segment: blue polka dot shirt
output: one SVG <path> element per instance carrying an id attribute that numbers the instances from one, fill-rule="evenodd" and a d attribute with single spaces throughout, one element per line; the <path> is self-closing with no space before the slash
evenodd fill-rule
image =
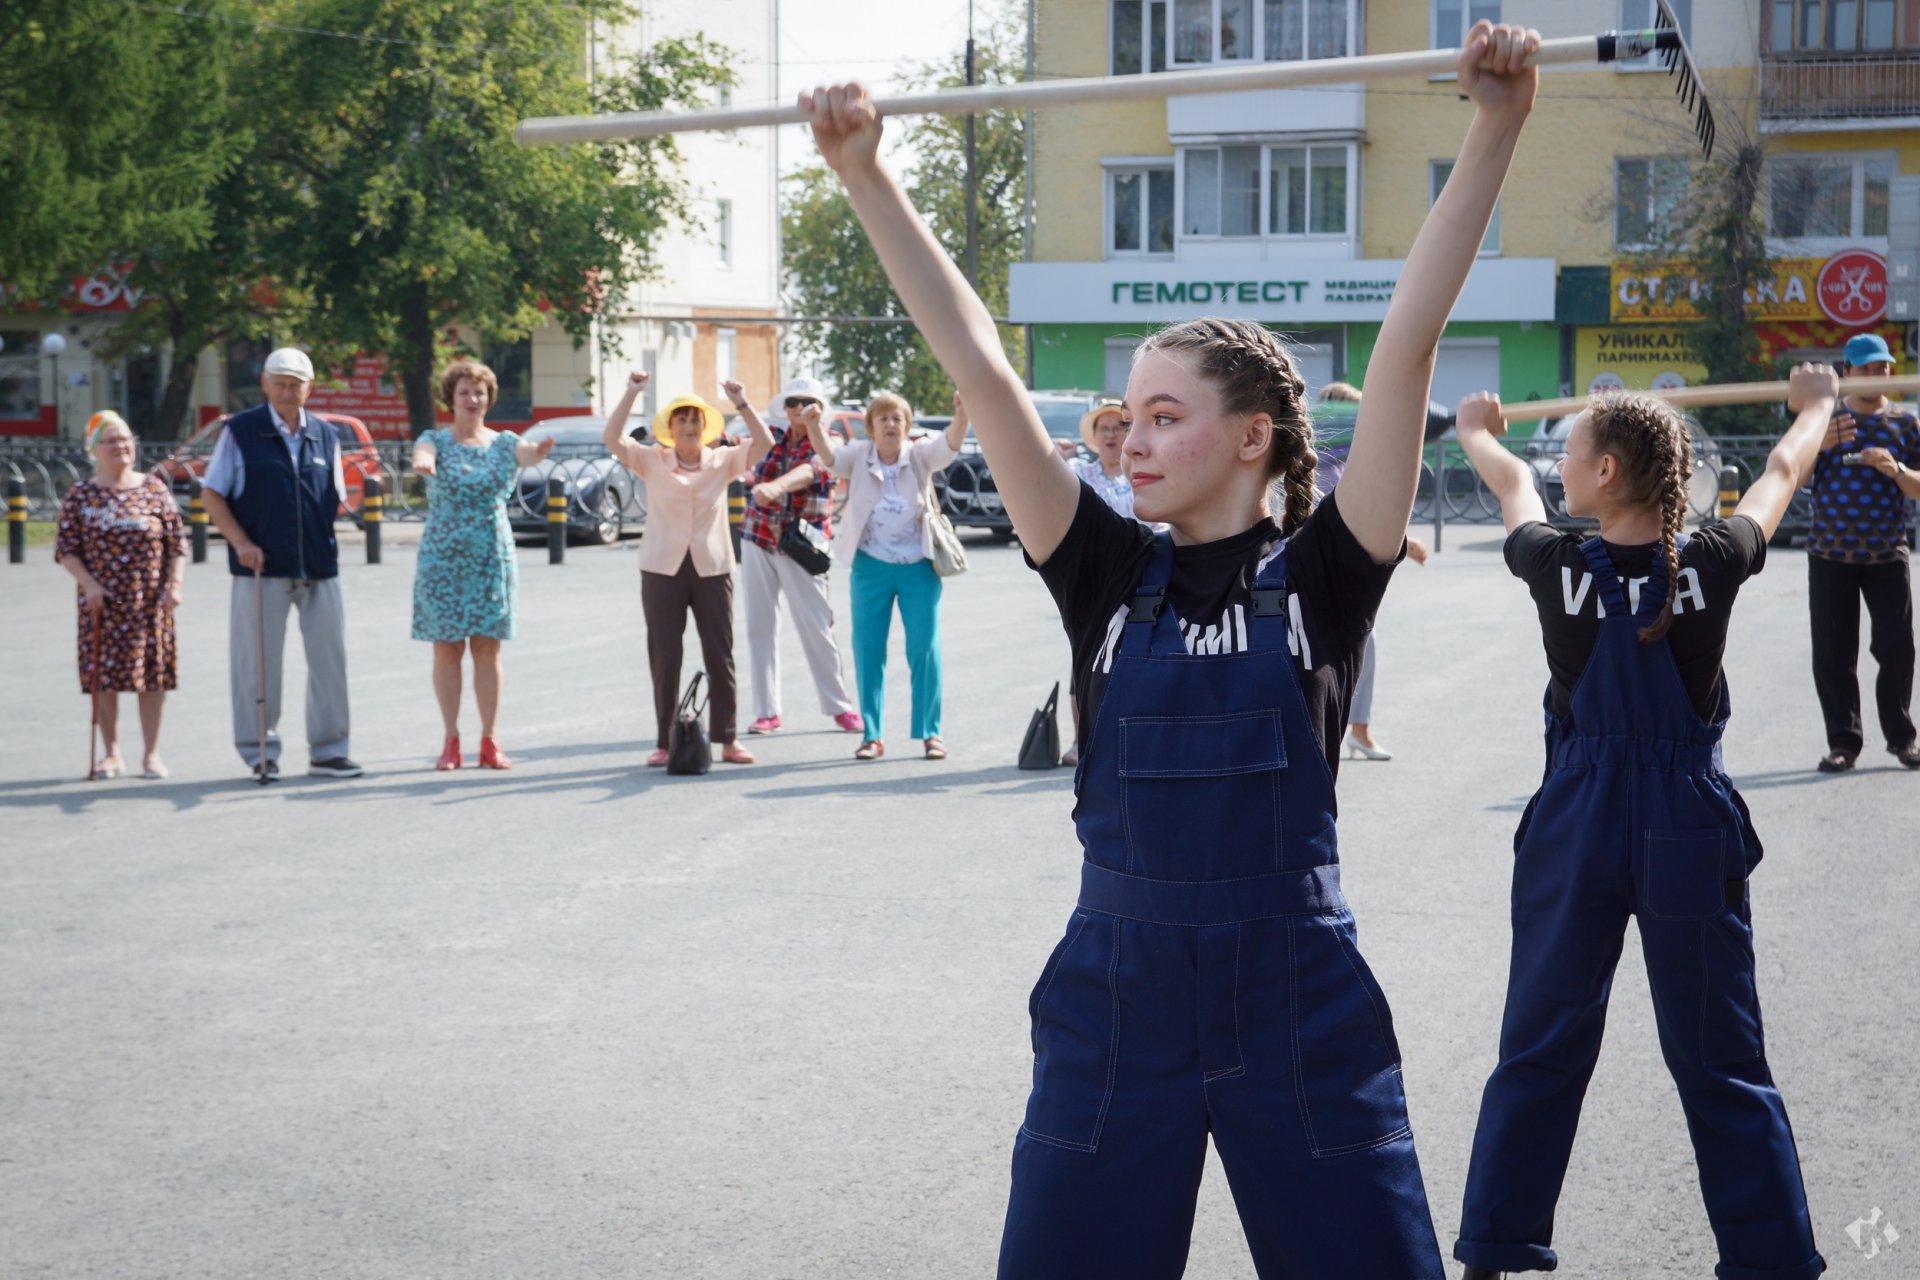
<path id="1" fill-rule="evenodd" d="M 1859 461 L 1845 460 L 1868 448 L 1882 447 L 1909 468 L 1920 468 L 1920 420 L 1910 413 L 1891 411 L 1870 415 L 1853 413 L 1855 439 L 1819 454 L 1812 479 L 1814 517 L 1807 543 L 1808 553 L 1828 559 L 1863 564 L 1894 561 L 1907 557 L 1908 502 L 1892 478 Z"/>

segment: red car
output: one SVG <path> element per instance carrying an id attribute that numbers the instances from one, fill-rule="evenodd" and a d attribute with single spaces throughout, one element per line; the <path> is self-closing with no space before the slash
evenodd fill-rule
<path id="1" fill-rule="evenodd" d="M 315 417 L 335 425 L 341 432 L 342 463 L 346 490 L 339 513 L 357 520 L 362 503 L 366 477 L 382 475 L 380 455 L 365 424 L 358 418 L 335 413 L 311 413 Z M 197 430 L 178 450 L 178 456 L 155 470 L 169 486 L 184 509 L 190 499 L 192 483 L 203 478 L 221 429 L 230 415 L 222 415 Z"/>

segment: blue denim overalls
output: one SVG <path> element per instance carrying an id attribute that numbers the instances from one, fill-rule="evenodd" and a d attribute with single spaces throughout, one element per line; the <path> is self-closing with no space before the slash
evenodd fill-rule
<path id="1" fill-rule="evenodd" d="M 1743 803 L 1722 768 L 1720 742 L 1729 711 L 1725 692 L 1711 724 L 1698 717 L 1665 640 L 1641 645 L 1636 632 L 1659 614 L 1667 589 L 1664 557 L 1658 560 L 1635 615 L 1598 537 L 1582 545 L 1604 613 L 1591 657 L 1575 688 L 1568 717 L 1547 716 L 1547 772 L 1516 833 L 1510 976 L 1497 1066 L 1484 1089 L 1455 1258 L 1494 1271 L 1553 1270 L 1552 1226 L 1584 1095 L 1600 1049 L 1610 988 L 1630 914 L 1638 921 L 1662 1049 L 1688 1121 L 1707 1213 L 1718 1243 L 1720 1280 L 1811 1280 L 1826 1268 L 1815 1249 L 1794 1140 L 1764 1055 L 1746 880 L 1763 853 Z"/>
<path id="2" fill-rule="evenodd" d="M 1269 1280 L 1438 1280 L 1442 1266 L 1416 1158 L 1388 1006 L 1356 949 L 1354 924 L 1339 889 L 1332 776 L 1309 719 L 1288 637 L 1284 555 L 1274 555 L 1254 584 L 1246 653 L 1189 656 L 1164 592 L 1172 567 L 1172 540 L 1162 533 L 1130 612 L 1080 765 L 1075 820 L 1085 852 L 1080 900 L 1030 999 L 1035 1056 L 1033 1089 L 1013 1153 L 1012 1188 L 998 1271 L 1003 1280 L 1149 1280 L 1183 1273 L 1209 1132 L 1223 1162 L 1258 1273 Z"/>

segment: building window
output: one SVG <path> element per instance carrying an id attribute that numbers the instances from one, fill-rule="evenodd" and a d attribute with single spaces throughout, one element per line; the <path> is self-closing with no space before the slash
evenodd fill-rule
<path id="1" fill-rule="evenodd" d="M 1430 162 L 1430 208 L 1438 198 L 1453 170 L 1455 162 L 1451 159 Z M 1497 199 L 1488 227 L 1479 249 L 1479 254 L 1483 256 L 1497 255 L 1500 250 L 1500 205 Z"/>
<path id="2" fill-rule="evenodd" d="M 1170 166 L 1112 171 L 1109 175 L 1109 253 L 1114 254 L 1164 254 L 1173 252 L 1174 228 L 1174 172 Z"/>
<path id="3" fill-rule="evenodd" d="M 250 339 L 235 339 L 226 344 L 224 364 L 226 373 L 225 408 L 227 412 L 237 412 L 264 402 L 265 398 L 260 382 L 266 357 L 274 347 L 269 337 Z"/>
<path id="4" fill-rule="evenodd" d="M 1618 249 L 1641 250 L 1670 246 L 1681 234 L 1689 182 L 1689 163 L 1684 157 L 1615 158 L 1614 241 Z"/>
<path id="5" fill-rule="evenodd" d="M 1348 0 L 1263 0 L 1262 10 L 1264 59 L 1270 62 L 1345 56 L 1350 52 L 1351 5 Z"/>
<path id="6" fill-rule="evenodd" d="M 1167 0 L 1113 0 L 1111 7 L 1112 53 L 1111 68 L 1114 75 L 1138 74 L 1144 70 L 1157 72 L 1166 70 L 1167 22 Z"/>
<path id="7" fill-rule="evenodd" d="M 1783 238 L 1885 237 L 1888 232 L 1888 204 L 1893 165 L 1892 157 L 1813 154 L 1801 156 L 1776 156 L 1769 161 L 1769 220 L 1772 235 Z"/>
<path id="8" fill-rule="evenodd" d="M 5 330 L 0 334 L 0 368 L 0 420 L 37 420 L 41 415 L 40 332 L 30 330 Z"/>
<path id="9" fill-rule="evenodd" d="M 531 338 L 523 338 L 512 341 L 495 341 L 484 344 L 482 360 L 495 374 L 498 385 L 496 398 L 489 411 L 489 417 L 500 422 L 522 422 L 532 420 L 533 400 L 531 366 Z"/>
<path id="10" fill-rule="evenodd" d="M 1898 0 L 1772 0 L 1770 7 L 1770 48 L 1775 52 L 1843 52 L 1891 50 L 1897 46 Z"/>
<path id="11" fill-rule="evenodd" d="M 1656 0 L 1620 0 L 1619 13 L 1619 29 L 1627 31 L 1650 29 L 1657 25 L 1658 6 Z M 1682 37 L 1690 43 L 1692 39 L 1691 18 L 1692 0 L 1666 0 L 1677 21 Z M 1636 59 L 1623 60 L 1615 64 L 1618 70 L 1665 70 L 1656 54 L 1648 54 Z"/>
<path id="12" fill-rule="evenodd" d="M 737 353 L 737 330 L 733 328 L 721 327 L 716 329 L 715 360 L 718 380 L 723 381 L 735 380 L 738 376 Z"/>
<path id="13" fill-rule="evenodd" d="M 1353 52 L 1357 0 L 1172 0 L 1172 60 L 1176 67 L 1260 59 L 1275 61 L 1345 56 Z M 1120 71 L 1121 8 L 1137 9 L 1137 3 L 1115 0 L 1116 71 Z M 1126 32 L 1138 31 L 1139 16 L 1129 11 Z"/>
<path id="14" fill-rule="evenodd" d="M 714 231 L 717 260 L 718 265 L 724 268 L 732 267 L 733 251 L 733 213 L 731 201 L 723 199 L 716 202 Z"/>
<path id="15" fill-rule="evenodd" d="M 1248 237 L 1345 236 L 1350 226 L 1353 149 L 1345 143 L 1309 146 L 1240 146 L 1187 148 L 1183 153 L 1183 234 L 1191 236 Z"/>
<path id="16" fill-rule="evenodd" d="M 1499 0 L 1432 0 L 1431 19 L 1431 48 L 1452 49 L 1463 47 L 1468 33 L 1477 22 L 1483 19 L 1496 24 L 1501 21 L 1501 8 Z"/>

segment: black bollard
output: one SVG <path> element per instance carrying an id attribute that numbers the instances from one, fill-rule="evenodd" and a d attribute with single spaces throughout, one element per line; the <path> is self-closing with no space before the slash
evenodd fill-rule
<path id="1" fill-rule="evenodd" d="M 202 486 L 199 478 L 191 478 L 188 520 L 191 542 L 191 562 L 195 564 L 205 563 L 207 557 L 209 517 L 204 503 Z"/>
<path id="2" fill-rule="evenodd" d="M 366 541 L 366 563 L 370 565 L 381 564 L 381 539 L 384 503 L 382 482 L 379 477 L 370 475 L 365 478 L 363 488 L 362 520 Z"/>
<path id="3" fill-rule="evenodd" d="M 17 478 L 8 479 L 6 488 L 9 553 L 9 562 L 15 564 L 25 563 L 26 555 L 26 524 L 27 514 L 24 481 Z"/>
<path id="4" fill-rule="evenodd" d="M 565 490 L 565 481 L 558 477 L 549 477 L 547 484 L 547 511 L 549 564 L 564 564 L 568 513 L 568 500 Z"/>
<path id="5" fill-rule="evenodd" d="M 744 482 L 736 480 L 730 483 L 728 491 L 728 516 L 734 552 L 736 560 L 740 557 L 743 537 L 742 530 L 745 515 L 748 489 Z"/>
<path id="6" fill-rule="evenodd" d="M 1723 521 L 1733 515 L 1740 498 L 1738 470 L 1730 465 L 1721 467 L 1719 475 L 1720 485 L 1718 514 Z"/>

